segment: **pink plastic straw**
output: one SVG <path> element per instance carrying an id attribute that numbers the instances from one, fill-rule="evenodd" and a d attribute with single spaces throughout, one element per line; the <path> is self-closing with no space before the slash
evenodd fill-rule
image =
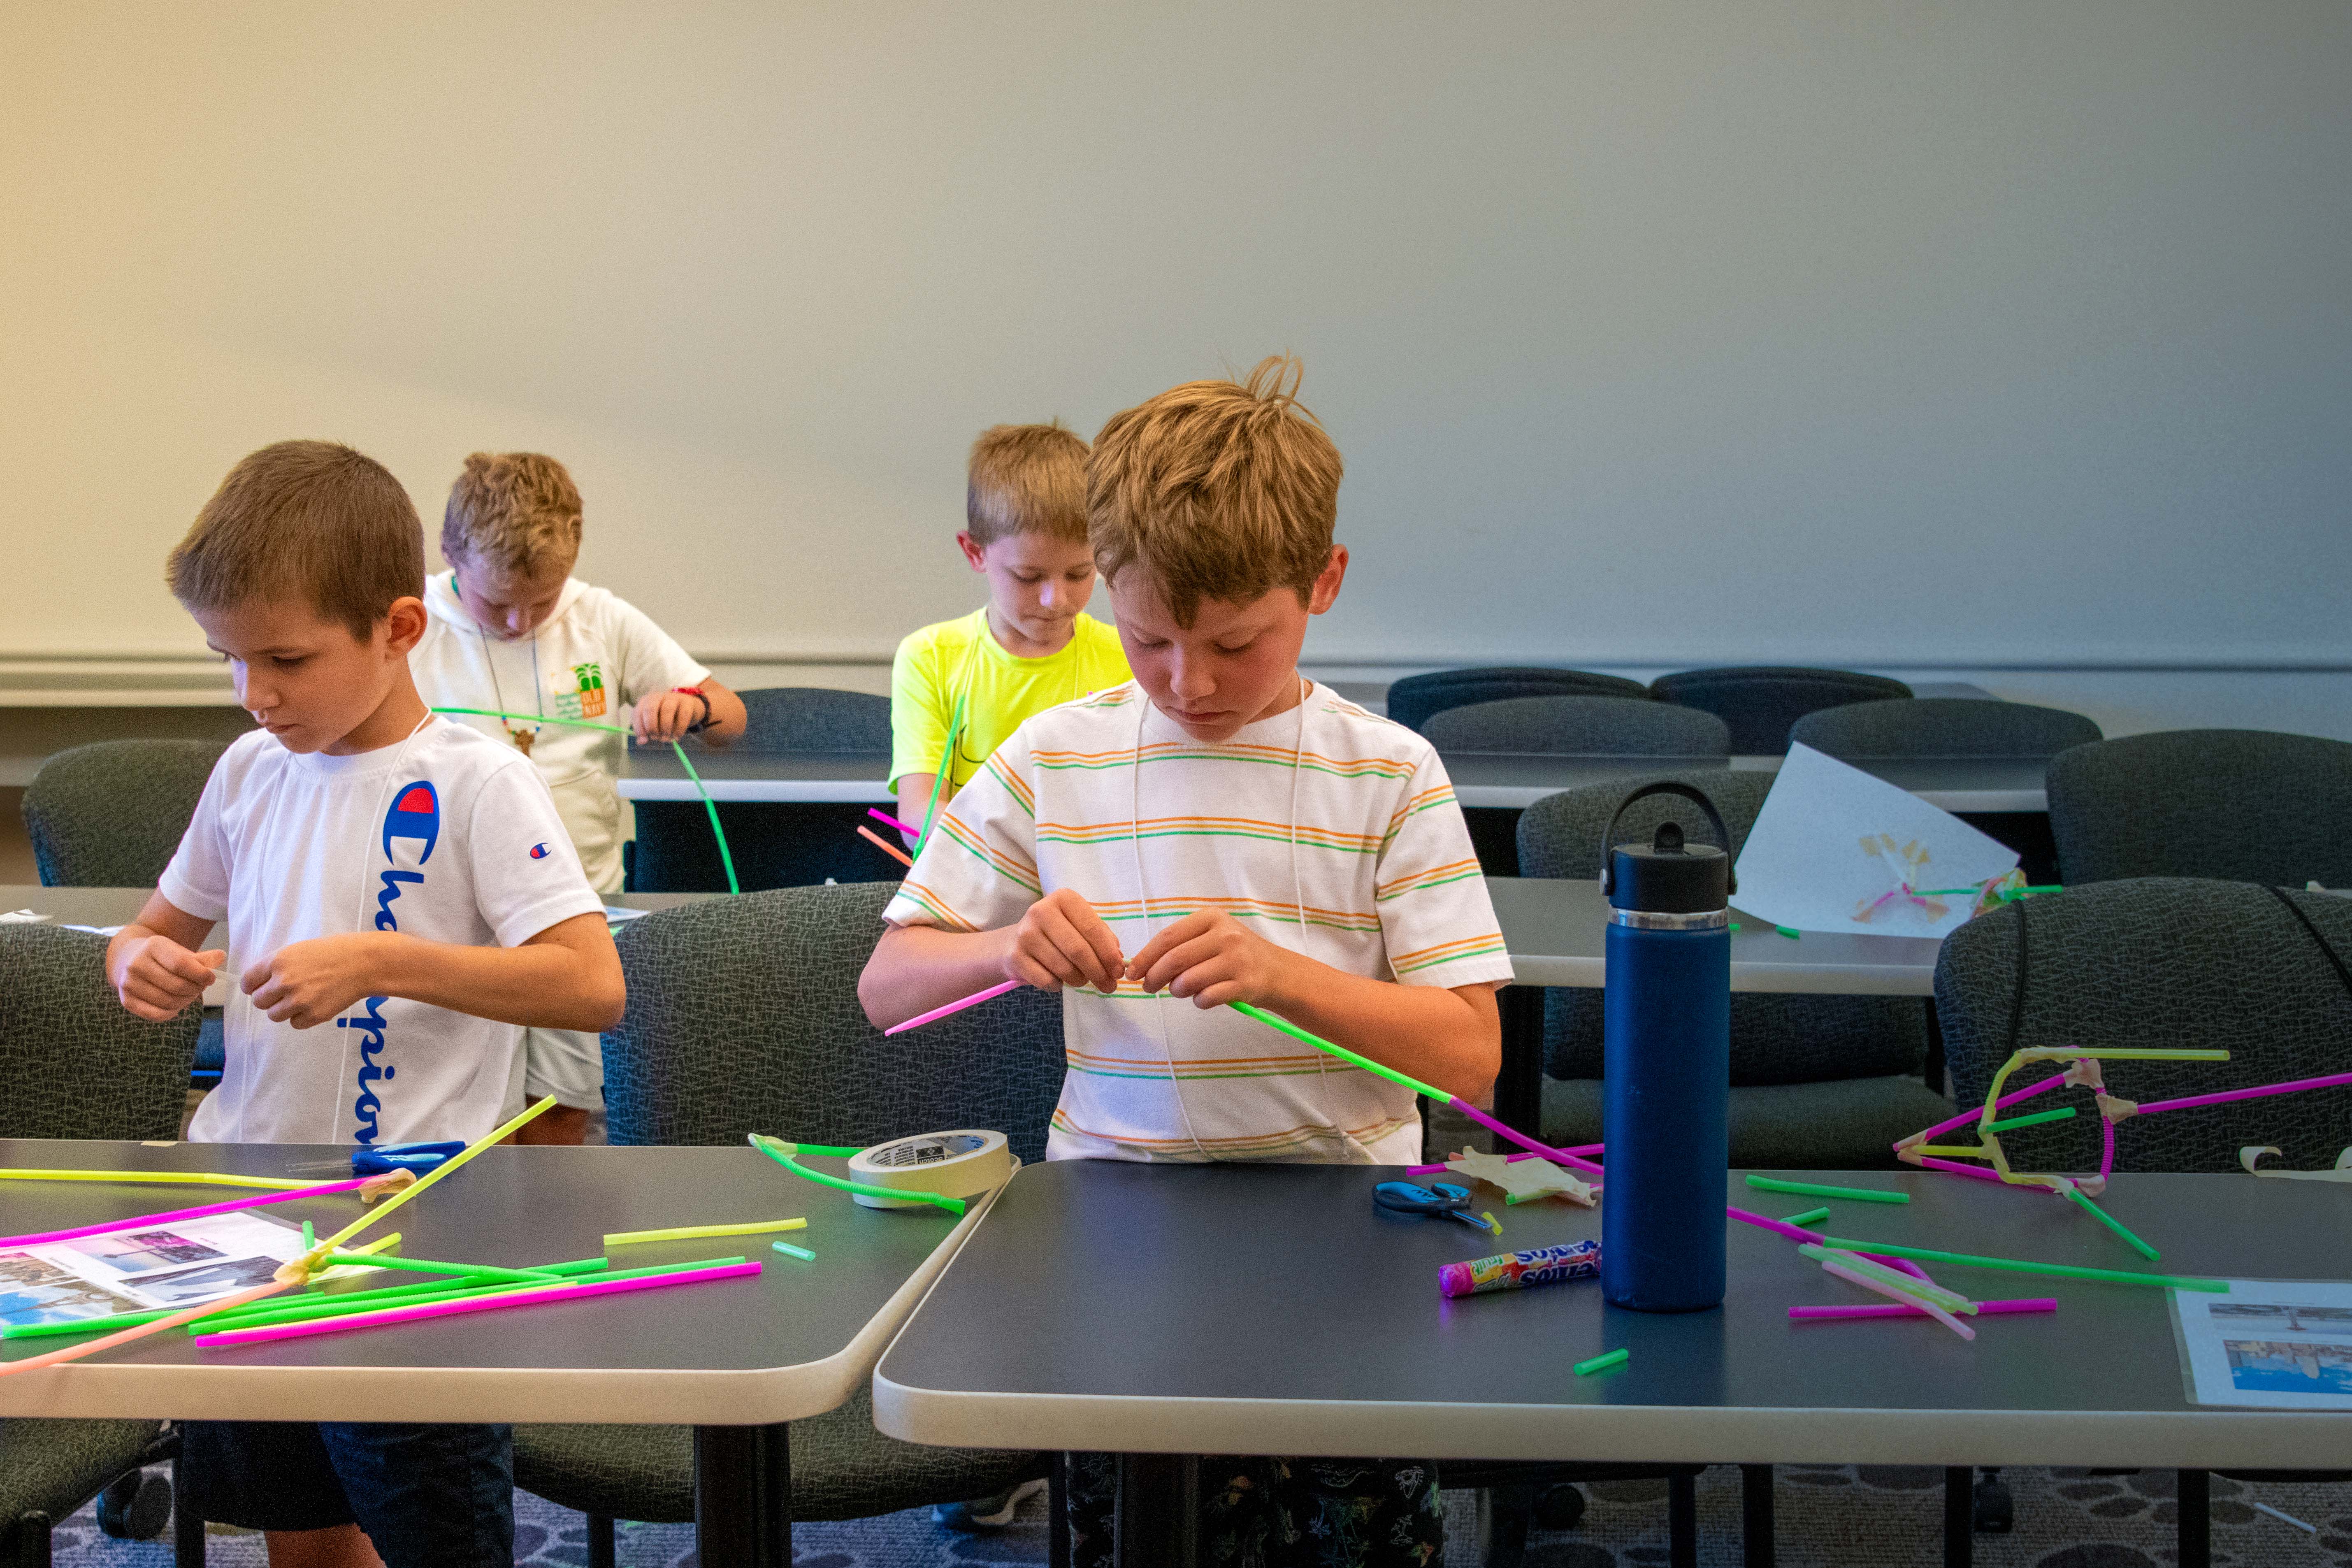
<path id="1" fill-rule="evenodd" d="M 925 1013 L 882 1031 L 887 1036 L 895 1036 L 921 1026 L 992 999 L 1020 987 L 1024 982 L 1015 979 L 1009 980 Z"/>
<path id="2" fill-rule="evenodd" d="M 1937 1305 L 1906 1295 L 1894 1287 L 1831 1262 L 1823 1262 L 1821 1267 L 1826 1272 L 1878 1294 L 1887 1297 L 1932 1317 L 1965 1340 L 1972 1341 L 1976 1337 L 1973 1330 Z"/>
<path id="3" fill-rule="evenodd" d="M 1602 1142 L 1572 1146 L 1551 1152 L 1551 1155 L 1540 1154 L 1532 1151 L 1523 1151 L 1506 1155 L 1507 1162 L 1517 1162 L 1529 1159 L 1557 1156 L 1580 1156 L 1603 1152 L 1605 1146 Z M 1439 1173 L 1448 1169 L 1444 1163 L 1409 1167 L 1407 1174 L 1421 1175 Z"/>
<path id="4" fill-rule="evenodd" d="M 1982 1118 L 1981 1107 L 1969 1110 L 1903 1140 L 1893 1146 L 1898 1150 L 1909 1145 L 1930 1141 L 1936 1136 Z M 2063 1084 L 2066 1074 L 2062 1070 L 2059 1074 L 2001 1098 L 1995 1102 L 1996 1109 L 2004 1109 Z"/>
<path id="5" fill-rule="evenodd" d="M 2137 1105 L 2137 1114 L 2144 1115 L 2163 1111 L 2271 1096 L 2352 1083 L 2352 1072 L 2311 1079 L 2235 1089 Z"/>
<path id="6" fill-rule="evenodd" d="M 920 837 L 921 830 L 901 821 L 894 816 L 877 808 L 869 807 L 867 815 L 901 833 Z"/>
<path id="7" fill-rule="evenodd" d="M 1794 1320 L 1808 1321 L 1922 1316 L 1928 1315 L 1915 1307 L 1894 1304 L 1794 1306 L 1788 1309 L 1788 1315 Z M 2054 1312 L 2059 1306 L 2055 1299 L 2045 1298 L 1978 1302 L 1979 1315 L 1992 1315 Z"/>
<path id="8" fill-rule="evenodd" d="M 1456 1096 L 1449 1097 L 1448 1103 L 1478 1124 L 1541 1157 L 1571 1168 L 1593 1173 L 1602 1173 L 1601 1166 L 1546 1144 L 1508 1126 Z"/>
<path id="9" fill-rule="evenodd" d="M 0 1249 L 74 1239 L 86 1237 L 191 1220 L 257 1206 L 353 1191 L 381 1178 L 368 1177 L 296 1189 L 278 1191 L 205 1205 L 143 1215 L 74 1228 L 0 1237 Z"/>
<path id="10" fill-rule="evenodd" d="M 247 1344 L 422 1321 L 440 1317 L 697 1283 L 759 1274 L 762 1266 L 754 1260 L 738 1264 L 637 1279 L 588 1282 L 478 1298 L 465 1298 L 377 1311 L 198 1335 L 194 1342 L 204 1346 Z"/>
<path id="11" fill-rule="evenodd" d="M 1780 1235 L 1790 1239 L 1827 1246 L 1826 1237 L 1734 1205 L 1727 1205 L 1726 1212 L 1729 1216 Z M 1906 1260 L 1863 1252 L 1858 1255 L 1886 1267 L 1894 1268 L 1923 1279 L 1930 1278 L 1922 1269 Z"/>

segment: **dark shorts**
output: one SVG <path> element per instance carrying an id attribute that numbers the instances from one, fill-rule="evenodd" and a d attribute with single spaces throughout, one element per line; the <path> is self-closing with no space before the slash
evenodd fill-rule
<path id="1" fill-rule="evenodd" d="M 1434 1464 L 1418 1460 L 1204 1457 L 1200 1460 L 1200 1560 L 1212 1568 L 1430 1568 L 1444 1560 L 1443 1513 Z M 1118 1458 L 1112 1454 L 1069 1454 L 1068 1504 L 1073 1568 L 1108 1568 Z"/>
<path id="2" fill-rule="evenodd" d="M 205 1520 L 263 1531 L 310 1531 L 358 1523 L 389 1568 L 512 1568 L 512 1429 L 506 1426 L 223 1422 L 180 1423 L 183 1448 L 178 1482 L 191 1512 Z"/>

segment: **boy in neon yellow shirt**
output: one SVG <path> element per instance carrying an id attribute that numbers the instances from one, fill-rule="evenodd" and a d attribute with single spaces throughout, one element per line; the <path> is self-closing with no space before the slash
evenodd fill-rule
<path id="1" fill-rule="evenodd" d="M 992 426 L 976 439 L 969 459 L 967 527 L 956 539 L 972 570 L 987 577 L 990 599 L 983 609 L 910 633 L 897 648 L 892 675 L 893 784 L 902 822 L 920 826 L 927 818 L 936 781 L 944 804 L 1029 715 L 1125 682 L 1130 674 L 1116 629 L 1082 613 L 1095 587 L 1096 569 L 1087 539 L 1085 497 L 1087 444 L 1057 424 Z M 962 723 L 943 776 L 940 771 L 961 700 Z"/>

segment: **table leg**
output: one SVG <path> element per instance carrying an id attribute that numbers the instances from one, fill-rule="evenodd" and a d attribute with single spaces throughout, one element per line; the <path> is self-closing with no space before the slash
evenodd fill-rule
<path id="1" fill-rule="evenodd" d="M 1543 987 L 1510 984 L 1497 994 L 1501 1026 L 1502 1062 L 1495 1090 L 1494 1113 L 1499 1121 L 1517 1131 L 1540 1138 L 1543 1003 Z"/>
<path id="2" fill-rule="evenodd" d="M 1196 1456 L 1131 1454 L 1118 1456 L 1112 1552 L 1116 1568 L 1193 1568 L 1197 1561 L 1198 1477 L 1199 1460 Z"/>
<path id="3" fill-rule="evenodd" d="M 2180 1469 L 2177 1480 L 2178 1561 L 2180 1568 L 2209 1568 L 2211 1561 L 2210 1536 L 2210 1472 L 2200 1469 Z"/>
<path id="4" fill-rule="evenodd" d="M 694 1504 L 698 1562 L 750 1568 L 790 1568 L 793 1558 L 791 1540 L 791 1490 L 787 1425 L 760 1426 L 697 1426 L 694 1430 Z"/>
<path id="5" fill-rule="evenodd" d="M 1972 1568 L 1973 1491 L 1975 1474 L 1973 1466 L 1945 1468 L 1943 1568 Z"/>
<path id="6" fill-rule="evenodd" d="M 1741 1465 L 1744 1568 L 1776 1568 L 1775 1479 L 1773 1465 Z"/>

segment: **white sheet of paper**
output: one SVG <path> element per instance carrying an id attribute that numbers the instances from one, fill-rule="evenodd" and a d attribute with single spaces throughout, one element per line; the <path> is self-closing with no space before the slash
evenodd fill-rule
<path id="1" fill-rule="evenodd" d="M 2017 852 L 1899 787 L 1802 744 L 1792 744 L 1737 862 L 1734 907 L 1773 923 L 1801 931 L 1941 937 L 1969 918 L 1978 888 L 2017 866 Z M 1917 892 L 1966 888 L 1967 893 L 1921 898 Z"/>
<path id="2" fill-rule="evenodd" d="M 2196 1405 L 2300 1410 L 2352 1410 L 2352 1284 L 2337 1281 L 2232 1280 L 2228 1295 L 2182 1290 L 2170 1291 L 2189 1399 Z"/>
<path id="3" fill-rule="evenodd" d="M 184 1307 L 268 1281 L 278 1265 L 301 1254 L 301 1237 L 297 1227 L 246 1211 L 108 1233 L 70 1241 L 39 1244 L 23 1253 L 144 1308 Z"/>

